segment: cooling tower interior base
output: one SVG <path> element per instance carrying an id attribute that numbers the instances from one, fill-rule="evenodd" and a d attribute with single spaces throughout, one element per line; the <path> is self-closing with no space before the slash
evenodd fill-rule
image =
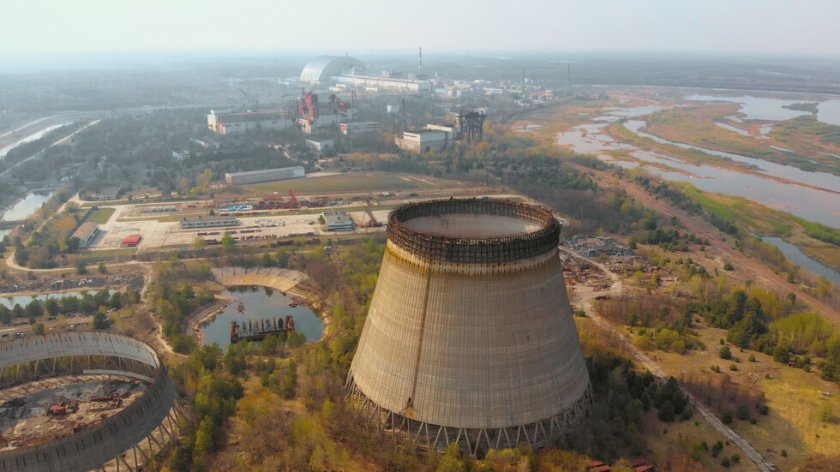
<path id="1" fill-rule="evenodd" d="M 384 429 L 410 436 L 416 443 L 441 450 L 455 441 L 474 454 L 491 448 L 514 447 L 523 442 L 538 448 L 585 417 L 591 398 L 590 384 L 572 316 L 558 254 L 560 225 L 547 209 L 500 200 L 479 199 L 461 200 L 452 199 L 410 204 L 392 212 L 388 224 L 388 242 L 366 322 L 348 375 L 347 390 Z"/>

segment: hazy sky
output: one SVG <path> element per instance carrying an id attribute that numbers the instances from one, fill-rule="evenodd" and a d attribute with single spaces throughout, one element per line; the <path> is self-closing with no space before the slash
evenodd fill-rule
<path id="1" fill-rule="evenodd" d="M 244 50 L 265 49 L 350 51 L 366 49 L 412 49 L 421 45 L 428 51 L 485 50 L 614 50 L 731 52 L 840 55 L 840 0 L 429 0 L 423 1 L 349 0 L 0 0 L 0 54 L 144 50 Z"/>

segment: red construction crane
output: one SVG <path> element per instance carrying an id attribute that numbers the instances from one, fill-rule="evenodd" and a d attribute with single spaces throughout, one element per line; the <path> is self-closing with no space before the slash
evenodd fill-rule
<path id="1" fill-rule="evenodd" d="M 290 198 L 289 203 L 289 207 L 291 208 L 295 208 L 299 207 L 299 202 L 293 190 L 291 188 L 289 191 L 289 196 Z"/>

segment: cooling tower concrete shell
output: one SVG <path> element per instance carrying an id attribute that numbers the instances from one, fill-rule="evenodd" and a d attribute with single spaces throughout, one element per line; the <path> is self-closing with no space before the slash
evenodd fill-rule
<path id="1" fill-rule="evenodd" d="M 514 447 L 523 441 L 539 447 L 584 416 L 590 401 L 590 383 L 571 312 L 558 253 L 560 225 L 547 209 L 524 204 L 488 199 L 452 200 L 408 204 L 389 215 L 387 246 L 368 315 L 348 377 L 348 390 L 389 428 L 409 433 L 418 442 L 439 450 L 456 441 L 472 452 L 501 447 Z"/>

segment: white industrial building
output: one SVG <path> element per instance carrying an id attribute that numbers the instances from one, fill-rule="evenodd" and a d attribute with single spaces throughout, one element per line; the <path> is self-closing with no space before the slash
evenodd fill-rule
<path id="1" fill-rule="evenodd" d="M 242 172 L 236 173 L 225 173 L 225 180 L 228 185 L 239 185 L 256 183 L 280 180 L 284 180 L 305 177 L 305 169 L 301 166 L 289 167 Z"/>
<path id="2" fill-rule="evenodd" d="M 418 153 L 424 153 L 432 150 L 439 151 L 444 150 L 447 146 L 449 140 L 447 132 L 434 130 L 421 130 L 417 131 L 407 131 L 402 133 L 402 136 L 395 137 L 395 143 L 401 149 Z"/>
<path id="3" fill-rule="evenodd" d="M 99 232 L 99 225 L 94 222 L 85 222 L 79 226 L 77 230 L 73 233 L 72 237 L 79 239 L 79 247 L 84 248 L 88 248 L 95 240 Z"/>
<path id="4" fill-rule="evenodd" d="M 273 110 L 241 112 L 224 112 L 218 113 L 213 110 L 207 116 L 208 128 L 215 133 L 222 135 L 242 133 L 249 130 L 256 129 L 285 129 L 294 125 L 296 116 L 293 112 L 287 109 L 281 109 L 277 110 Z"/>
<path id="5" fill-rule="evenodd" d="M 328 211 L 321 214 L 325 222 L 328 231 L 354 231 L 354 224 L 348 213 L 341 211 Z"/>
<path id="6" fill-rule="evenodd" d="M 309 148 L 314 150 L 318 152 L 323 152 L 327 150 L 335 147 L 334 140 L 330 139 L 323 139 L 319 140 L 311 139 L 306 139 L 305 143 Z"/>

